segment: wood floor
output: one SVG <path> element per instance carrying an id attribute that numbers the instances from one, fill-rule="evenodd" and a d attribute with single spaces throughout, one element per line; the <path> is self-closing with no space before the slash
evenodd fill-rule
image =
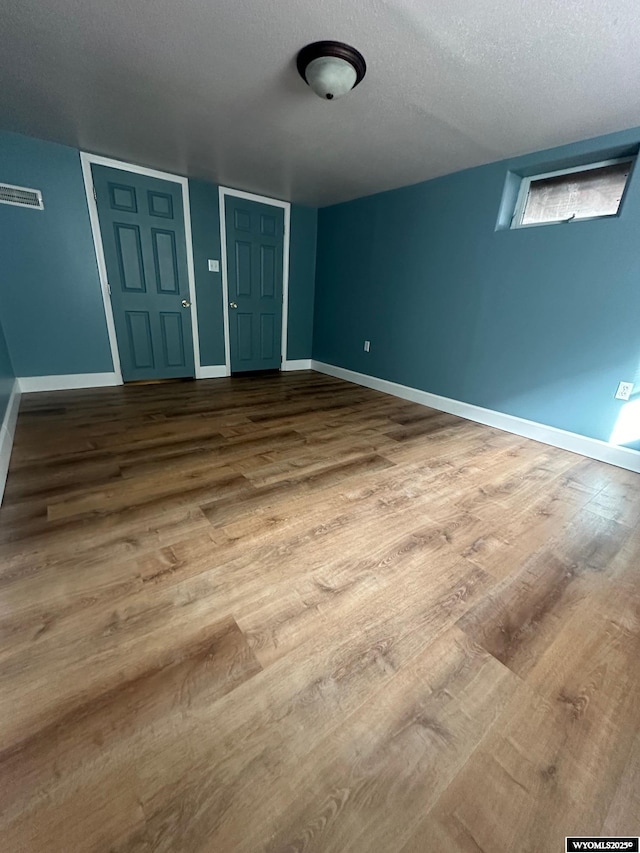
<path id="1" fill-rule="evenodd" d="M 564 835 L 640 833 L 640 476 L 318 374 L 299 373 L 265 377 L 23 396 L 4 506 L 0 511 L 0 849 L 9 853 L 161 853 L 267 853 L 303 851 L 365 853 L 548 853 L 564 850 Z"/>

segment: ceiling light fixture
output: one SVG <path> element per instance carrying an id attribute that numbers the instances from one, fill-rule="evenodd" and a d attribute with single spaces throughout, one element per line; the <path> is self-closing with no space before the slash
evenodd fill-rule
<path id="1" fill-rule="evenodd" d="M 323 99 L 331 100 L 341 97 L 360 83 L 366 72 L 366 63 L 361 53 L 349 45 L 335 41 L 320 41 L 304 46 L 297 56 L 297 68 L 300 75 L 316 94 Z"/>

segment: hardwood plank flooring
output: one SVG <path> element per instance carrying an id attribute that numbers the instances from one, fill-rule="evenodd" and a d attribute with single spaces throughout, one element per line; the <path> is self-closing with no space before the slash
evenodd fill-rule
<path id="1" fill-rule="evenodd" d="M 23 399 L 0 524 L 0 849 L 28 853 L 407 853 L 411 851 L 497 853 L 561 851 L 567 834 L 638 834 L 640 827 L 640 476 L 318 374 L 305 373 L 27 395 Z"/>

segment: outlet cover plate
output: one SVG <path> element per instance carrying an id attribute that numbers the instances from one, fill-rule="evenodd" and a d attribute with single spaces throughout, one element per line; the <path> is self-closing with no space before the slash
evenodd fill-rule
<path id="1" fill-rule="evenodd" d="M 364 342 L 364 351 L 368 353 L 369 351 L 370 353 L 370 341 L 366 340 Z"/>
<path id="2" fill-rule="evenodd" d="M 633 391 L 633 383 L 621 381 L 618 386 L 618 388 L 615 395 L 615 399 L 623 400 L 628 401 Z"/>
<path id="3" fill-rule="evenodd" d="M 209 259 L 208 262 L 208 270 L 211 272 L 219 272 L 219 261 L 217 260 Z"/>

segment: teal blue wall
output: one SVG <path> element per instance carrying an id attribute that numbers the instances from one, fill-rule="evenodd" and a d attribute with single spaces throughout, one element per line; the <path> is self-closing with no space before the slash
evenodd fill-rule
<path id="1" fill-rule="evenodd" d="M 0 282 L 0 314 L 4 319 L 7 344 L 17 376 L 109 372 L 113 369 L 78 150 L 12 133 L 0 133 L 0 181 L 42 190 L 45 204 L 44 212 L 0 204 L 0 255 L 3 261 Z M 201 361 L 204 366 L 224 364 L 223 310 L 221 274 L 208 272 L 207 260 L 220 258 L 218 187 L 205 181 L 189 179 Z M 316 210 L 293 206 L 292 211 L 289 328 L 289 358 L 310 358 L 312 342 L 315 260 Z"/>
<path id="2" fill-rule="evenodd" d="M 636 380 L 640 361 L 640 167 L 633 172 L 620 217 L 516 230 L 495 230 L 508 170 L 528 174 L 567 161 L 626 150 L 640 143 L 640 129 L 469 170 L 412 186 L 320 210 L 313 357 L 325 362 L 607 441 L 623 404 L 613 399 L 618 380 Z M 371 339 L 371 353 L 363 353 L 363 340 Z"/>
<path id="3" fill-rule="evenodd" d="M 4 419 L 9 398 L 14 385 L 15 375 L 8 350 L 2 324 L 0 322 L 0 428 Z"/>
<path id="4" fill-rule="evenodd" d="M 208 259 L 221 259 L 218 190 L 216 185 L 204 181 L 189 179 L 189 186 L 198 320 L 201 361 L 202 365 L 219 365 L 225 363 L 222 278 L 221 273 L 208 272 Z"/>
<path id="5" fill-rule="evenodd" d="M 0 286 L 0 310 L 8 346 L 16 373 L 20 376 L 112 371 L 112 365 L 103 305 L 78 152 L 71 148 L 14 134 L 2 133 L 0 137 L 0 181 L 40 189 L 43 193 L 45 209 L 40 211 L 0 204 L 0 255 L 3 259 Z"/>
<path id="6" fill-rule="evenodd" d="M 317 209 L 292 204 L 291 211 L 291 232 L 287 353 L 287 360 L 310 359 L 312 355 L 317 227 Z"/>

